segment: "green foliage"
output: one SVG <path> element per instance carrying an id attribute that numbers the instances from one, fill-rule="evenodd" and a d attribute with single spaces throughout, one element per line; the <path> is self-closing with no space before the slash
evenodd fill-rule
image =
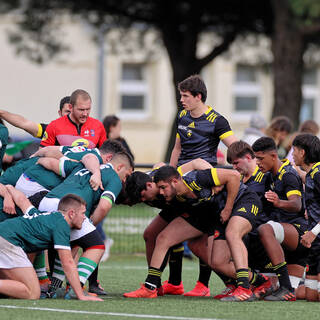
<path id="1" fill-rule="evenodd" d="M 296 17 L 297 17 L 300 24 L 305 25 L 311 25 L 316 22 L 319 22 L 320 18 L 320 2 L 317 0 L 289 0 L 291 5 L 292 11 Z"/>

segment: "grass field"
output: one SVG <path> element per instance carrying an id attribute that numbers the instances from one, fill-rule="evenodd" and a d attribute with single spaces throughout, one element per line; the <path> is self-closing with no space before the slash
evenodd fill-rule
<path id="1" fill-rule="evenodd" d="M 178 296 L 166 296 L 155 299 L 128 299 L 121 297 L 124 292 L 137 289 L 146 276 L 146 264 L 143 256 L 118 256 L 114 255 L 108 261 L 101 264 L 99 275 L 100 280 L 110 295 L 101 302 L 83 302 L 75 300 L 49 300 L 27 301 L 8 299 L 0 299 L 0 320 L 49 320 L 64 319 L 81 320 L 88 319 L 92 320 L 109 319 L 121 320 L 126 319 L 171 319 L 176 320 L 217 319 L 233 319 L 237 320 L 246 319 L 262 320 L 287 319 L 319 319 L 320 309 L 320 303 L 308 303 L 303 301 L 291 302 L 262 302 L 228 303 L 217 301 L 211 298 L 197 298 Z M 183 278 L 185 290 L 190 290 L 194 285 L 198 275 L 198 265 L 197 261 L 184 260 L 183 271 Z M 212 294 L 219 293 L 223 287 L 222 283 L 213 275 L 210 284 Z M 162 280 L 166 280 L 168 275 L 166 270 L 163 275 Z"/>

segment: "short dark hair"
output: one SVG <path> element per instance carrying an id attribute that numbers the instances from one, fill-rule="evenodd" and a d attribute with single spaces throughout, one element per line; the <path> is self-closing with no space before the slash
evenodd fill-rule
<path id="1" fill-rule="evenodd" d="M 256 152 L 260 152 L 276 151 L 277 149 L 275 142 L 272 138 L 268 137 L 262 137 L 258 139 L 257 139 L 252 146 L 253 151 Z"/>
<path id="2" fill-rule="evenodd" d="M 118 158 L 121 158 L 123 162 L 124 161 L 128 163 L 127 164 L 131 167 L 133 171 L 134 169 L 134 163 L 133 159 L 129 153 L 125 151 L 121 151 L 123 152 L 118 152 L 114 154 L 112 159 L 113 161 L 113 159 L 117 161 Z"/>
<path id="3" fill-rule="evenodd" d="M 112 127 L 116 126 L 117 124 L 120 120 L 117 116 L 113 115 L 107 115 L 103 120 L 103 124 L 106 131 L 106 135 L 108 139 L 109 136 L 111 126 Z"/>
<path id="4" fill-rule="evenodd" d="M 86 206 L 86 201 L 82 198 L 79 196 L 75 194 L 66 194 L 65 196 L 60 199 L 58 206 L 58 211 L 64 211 L 74 207 L 78 208 L 82 205 Z"/>
<path id="5" fill-rule="evenodd" d="M 156 170 L 156 171 L 153 178 L 154 182 L 157 183 L 160 181 L 168 182 L 174 178 L 180 178 L 180 175 L 176 168 L 172 167 L 173 166 L 165 165 L 167 166 L 163 166 Z"/>
<path id="6" fill-rule="evenodd" d="M 91 102 L 91 98 L 88 92 L 84 90 L 80 89 L 77 89 L 71 94 L 70 99 L 70 103 L 73 108 L 76 103 L 79 96 L 80 96 L 85 100 L 90 100 Z"/>
<path id="7" fill-rule="evenodd" d="M 99 148 L 99 151 L 103 154 L 112 153 L 110 154 L 115 154 L 121 152 L 126 152 L 126 151 L 123 146 L 120 142 L 115 140 L 109 139 L 110 140 L 106 140 Z"/>
<path id="8" fill-rule="evenodd" d="M 152 182 L 152 178 L 147 174 L 143 172 L 139 171 L 135 171 L 128 177 L 127 178 L 125 184 L 125 189 L 128 199 L 129 197 L 129 202 L 135 204 L 141 202 L 141 193 L 142 191 L 147 189 L 147 182 Z"/>
<path id="9" fill-rule="evenodd" d="M 296 136 L 292 143 L 294 147 L 297 147 L 305 151 L 304 162 L 308 165 L 311 163 L 315 163 L 319 161 L 320 161 L 320 141 L 318 137 L 314 135 L 310 134 L 301 134 Z"/>
<path id="10" fill-rule="evenodd" d="M 227 159 L 228 163 L 232 164 L 232 163 L 235 159 L 244 157 L 247 153 L 248 154 L 253 158 L 255 158 L 254 152 L 253 151 L 250 145 L 244 141 L 240 140 L 235 142 L 230 145 L 227 151 Z"/>
<path id="11" fill-rule="evenodd" d="M 207 97 L 207 89 L 205 84 L 201 77 L 199 75 L 195 74 L 196 75 L 192 75 L 179 83 L 178 86 L 178 90 L 185 92 L 189 91 L 194 97 L 198 95 L 199 94 L 201 94 L 201 98 L 202 102 L 205 102 Z"/>
<path id="12" fill-rule="evenodd" d="M 69 105 L 70 101 L 70 96 L 66 96 L 64 97 L 60 100 L 60 104 L 59 107 L 60 111 L 62 111 L 64 104 L 68 103 Z"/>

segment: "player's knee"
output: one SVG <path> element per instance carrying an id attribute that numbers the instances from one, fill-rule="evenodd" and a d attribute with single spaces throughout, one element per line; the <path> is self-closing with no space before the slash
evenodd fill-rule
<path id="1" fill-rule="evenodd" d="M 267 224 L 264 224 L 260 226 L 259 225 L 258 232 L 261 239 L 266 238 L 268 238 L 273 232 L 273 230 L 271 226 Z"/>
<path id="2" fill-rule="evenodd" d="M 170 237 L 164 233 L 161 233 L 157 236 L 156 241 L 156 246 L 166 247 L 169 248 L 176 244 L 171 242 L 170 241 Z"/>
<path id="3" fill-rule="evenodd" d="M 38 285 L 36 285 L 31 288 L 26 287 L 25 290 L 26 291 L 25 293 L 27 297 L 27 299 L 34 300 L 40 299 L 40 292 L 41 294 L 40 286 Z"/>

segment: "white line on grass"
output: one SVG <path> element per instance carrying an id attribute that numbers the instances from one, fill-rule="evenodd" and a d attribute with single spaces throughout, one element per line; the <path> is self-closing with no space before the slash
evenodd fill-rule
<path id="1" fill-rule="evenodd" d="M 100 315 L 104 315 L 120 317 L 146 318 L 151 319 L 162 319 L 185 320 L 222 320 L 224 319 L 208 318 L 199 318 L 185 317 L 167 316 L 159 315 L 137 314 L 118 313 L 110 312 L 98 312 L 88 311 L 76 310 L 58 309 L 50 308 L 30 307 L 26 307 L 7 305 L 0 305 L 0 308 L 11 309 L 23 309 L 27 310 L 46 311 L 53 312 L 70 313 L 83 314 Z"/>
<path id="2" fill-rule="evenodd" d="M 127 265 L 119 266 L 99 264 L 99 269 L 109 269 L 126 270 L 147 270 L 147 266 L 125 266 Z M 185 266 L 184 265 L 183 270 L 197 270 L 198 268 L 198 266 L 193 267 L 187 266 Z"/>

